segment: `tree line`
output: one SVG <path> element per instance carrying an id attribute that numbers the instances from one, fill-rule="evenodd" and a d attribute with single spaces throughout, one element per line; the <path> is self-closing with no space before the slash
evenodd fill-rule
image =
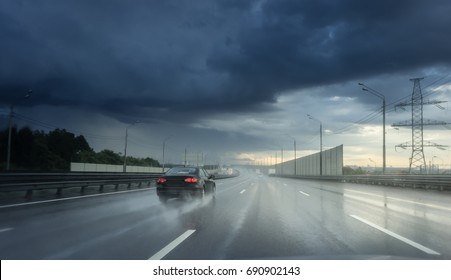
<path id="1" fill-rule="evenodd" d="M 11 131 L 11 144 L 10 171 L 40 171 L 51 172 L 70 171 L 70 162 L 76 162 L 119 165 L 123 163 L 124 157 L 119 153 L 106 149 L 99 152 L 96 152 L 91 148 L 83 135 L 76 135 L 63 129 L 56 129 L 50 132 L 46 132 L 39 130 L 33 130 L 28 127 L 24 127 L 20 129 L 13 127 Z M 0 170 L 6 170 L 8 134 L 8 128 L 0 132 Z M 150 166 L 159 167 L 160 163 L 156 160 L 151 158 L 136 158 L 131 156 L 127 156 L 127 164 L 137 166 Z"/>

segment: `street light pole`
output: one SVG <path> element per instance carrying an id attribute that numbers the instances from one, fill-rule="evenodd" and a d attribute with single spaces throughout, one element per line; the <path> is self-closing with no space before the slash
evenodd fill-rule
<path id="1" fill-rule="evenodd" d="M 280 175 L 283 175 L 283 146 L 277 143 L 278 144 L 274 144 L 279 147 L 280 147 L 281 150 L 280 155 L 281 153 L 280 169 Z M 277 151 L 276 153 L 276 165 L 277 163 Z M 276 170 L 276 174 L 277 173 L 277 169 L 275 166 Z"/>
<path id="2" fill-rule="evenodd" d="M 11 148 L 11 140 L 13 121 L 13 104 L 10 105 L 9 122 L 8 136 L 7 161 L 6 170 L 9 171 L 10 169 Z"/>
<path id="3" fill-rule="evenodd" d="M 376 172 L 376 162 L 374 161 L 370 158 L 368 158 L 374 165 L 374 172 Z"/>
<path id="4" fill-rule="evenodd" d="M 322 122 L 320 122 L 320 176 L 322 176 L 322 165 L 323 167 L 322 161 L 322 157 L 323 159 L 322 154 L 323 148 L 322 131 Z"/>
<path id="5" fill-rule="evenodd" d="M 277 151 L 275 153 L 275 159 L 274 168 L 276 171 L 277 159 L 278 161 Z"/>
<path id="6" fill-rule="evenodd" d="M 165 170 L 164 172 L 165 168 L 165 146 L 167 139 L 168 141 L 171 136 L 169 136 L 165 138 L 163 142 L 163 157 L 162 162 L 163 160 L 162 165 L 162 171 L 164 174 Z"/>
<path id="7" fill-rule="evenodd" d="M 7 156 L 7 161 L 6 170 L 9 171 L 10 169 L 11 149 L 12 131 L 14 112 L 13 113 L 14 108 L 14 104 L 13 102 L 10 106 L 9 120 L 8 137 Z M 33 90 L 29 90 L 27 94 L 22 97 L 25 99 L 26 99 L 30 98 L 32 91 Z"/>
<path id="8" fill-rule="evenodd" d="M 294 143 L 294 173 L 295 177 L 297 175 L 296 160 L 296 139 L 293 137 L 287 134 L 287 136 L 293 139 Z"/>
<path id="9" fill-rule="evenodd" d="M 309 114 L 306 115 L 310 118 L 308 119 L 314 120 L 318 122 L 319 122 L 320 126 L 320 176 L 322 176 L 322 165 L 323 167 L 322 160 L 322 152 L 323 148 L 322 133 L 322 122 L 319 120 L 315 118 Z"/>
<path id="10" fill-rule="evenodd" d="M 131 124 L 126 127 L 125 136 L 125 140 L 124 155 L 123 172 L 126 173 L 127 163 L 126 165 L 127 155 L 127 150 L 128 134 L 128 129 L 132 126 L 138 123 L 139 123 L 139 121 L 135 121 L 135 122 Z"/>
<path id="11" fill-rule="evenodd" d="M 283 175 L 283 147 L 281 147 L 281 175 Z"/>
<path id="12" fill-rule="evenodd" d="M 369 87 L 362 83 L 357 84 L 361 86 L 363 86 L 362 90 L 368 92 L 381 99 L 382 99 L 383 105 L 382 103 L 383 113 L 383 156 L 382 173 L 385 174 L 386 170 L 386 130 L 385 126 L 386 120 L 386 104 L 385 95 Z"/>

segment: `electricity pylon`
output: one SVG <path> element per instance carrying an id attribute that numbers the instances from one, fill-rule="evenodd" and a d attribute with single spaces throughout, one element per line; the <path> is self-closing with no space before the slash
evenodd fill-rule
<path id="1" fill-rule="evenodd" d="M 424 102 L 421 89 L 420 82 L 423 78 L 416 78 L 414 79 L 409 79 L 414 82 L 412 97 L 410 102 L 399 103 L 395 108 L 402 107 L 411 106 L 412 116 L 412 120 L 398 123 L 391 125 L 395 127 L 411 126 L 412 132 L 412 141 L 397 145 L 396 146 L 404 149 L 408 147 L 412 147 L 412 153 L 409 164 L 409 173 L 412 173 L 412 168 L 426 168 L 426 162 L 424 154 L 424 147 L 435 147 L 439 149 L 444 149 L 448 146 L 441 145 L 427 141 L 425 142 L 423 136 L 423 127 L 426 125 L 445 125 L 450 124 L 445 122 L 428 120 L 425 121 L 423 117 L 423 105 L 436 105 L 447 101 L 430 101 Z"/>

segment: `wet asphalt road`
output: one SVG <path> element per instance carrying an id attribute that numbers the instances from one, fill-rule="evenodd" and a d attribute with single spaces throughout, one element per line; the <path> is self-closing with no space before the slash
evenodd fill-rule
<path id="1" fill-rule="evenodd" d="M 154 189 L 137 190 L 10 207 L 0 206 L 0 259 L 7 259 L 181 259 L 397 259 L 451 259 L 451 193 L 329 182 L 299 180 L 269 177 L 244 170 L 239 177 L 216 181 L 217 189 L 216 197 L 198 201 L 171 200 L 165 205 L 160 203 Z"/>

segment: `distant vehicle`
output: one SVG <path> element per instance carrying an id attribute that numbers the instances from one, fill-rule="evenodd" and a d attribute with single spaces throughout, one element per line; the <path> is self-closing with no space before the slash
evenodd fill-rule
<path id="1" fill-rule="evenodd" d="M 169 198 L 203 198 L 207 195 L 215 195 L 216 187 L 214 180 L 214 175 L 209 174 L 208 172 L 201 168 L 195 167 L 174 167 L 169 170 L 161 177 L 157 179 L 157 194 L 161 202 L 165 203 Z"/>

